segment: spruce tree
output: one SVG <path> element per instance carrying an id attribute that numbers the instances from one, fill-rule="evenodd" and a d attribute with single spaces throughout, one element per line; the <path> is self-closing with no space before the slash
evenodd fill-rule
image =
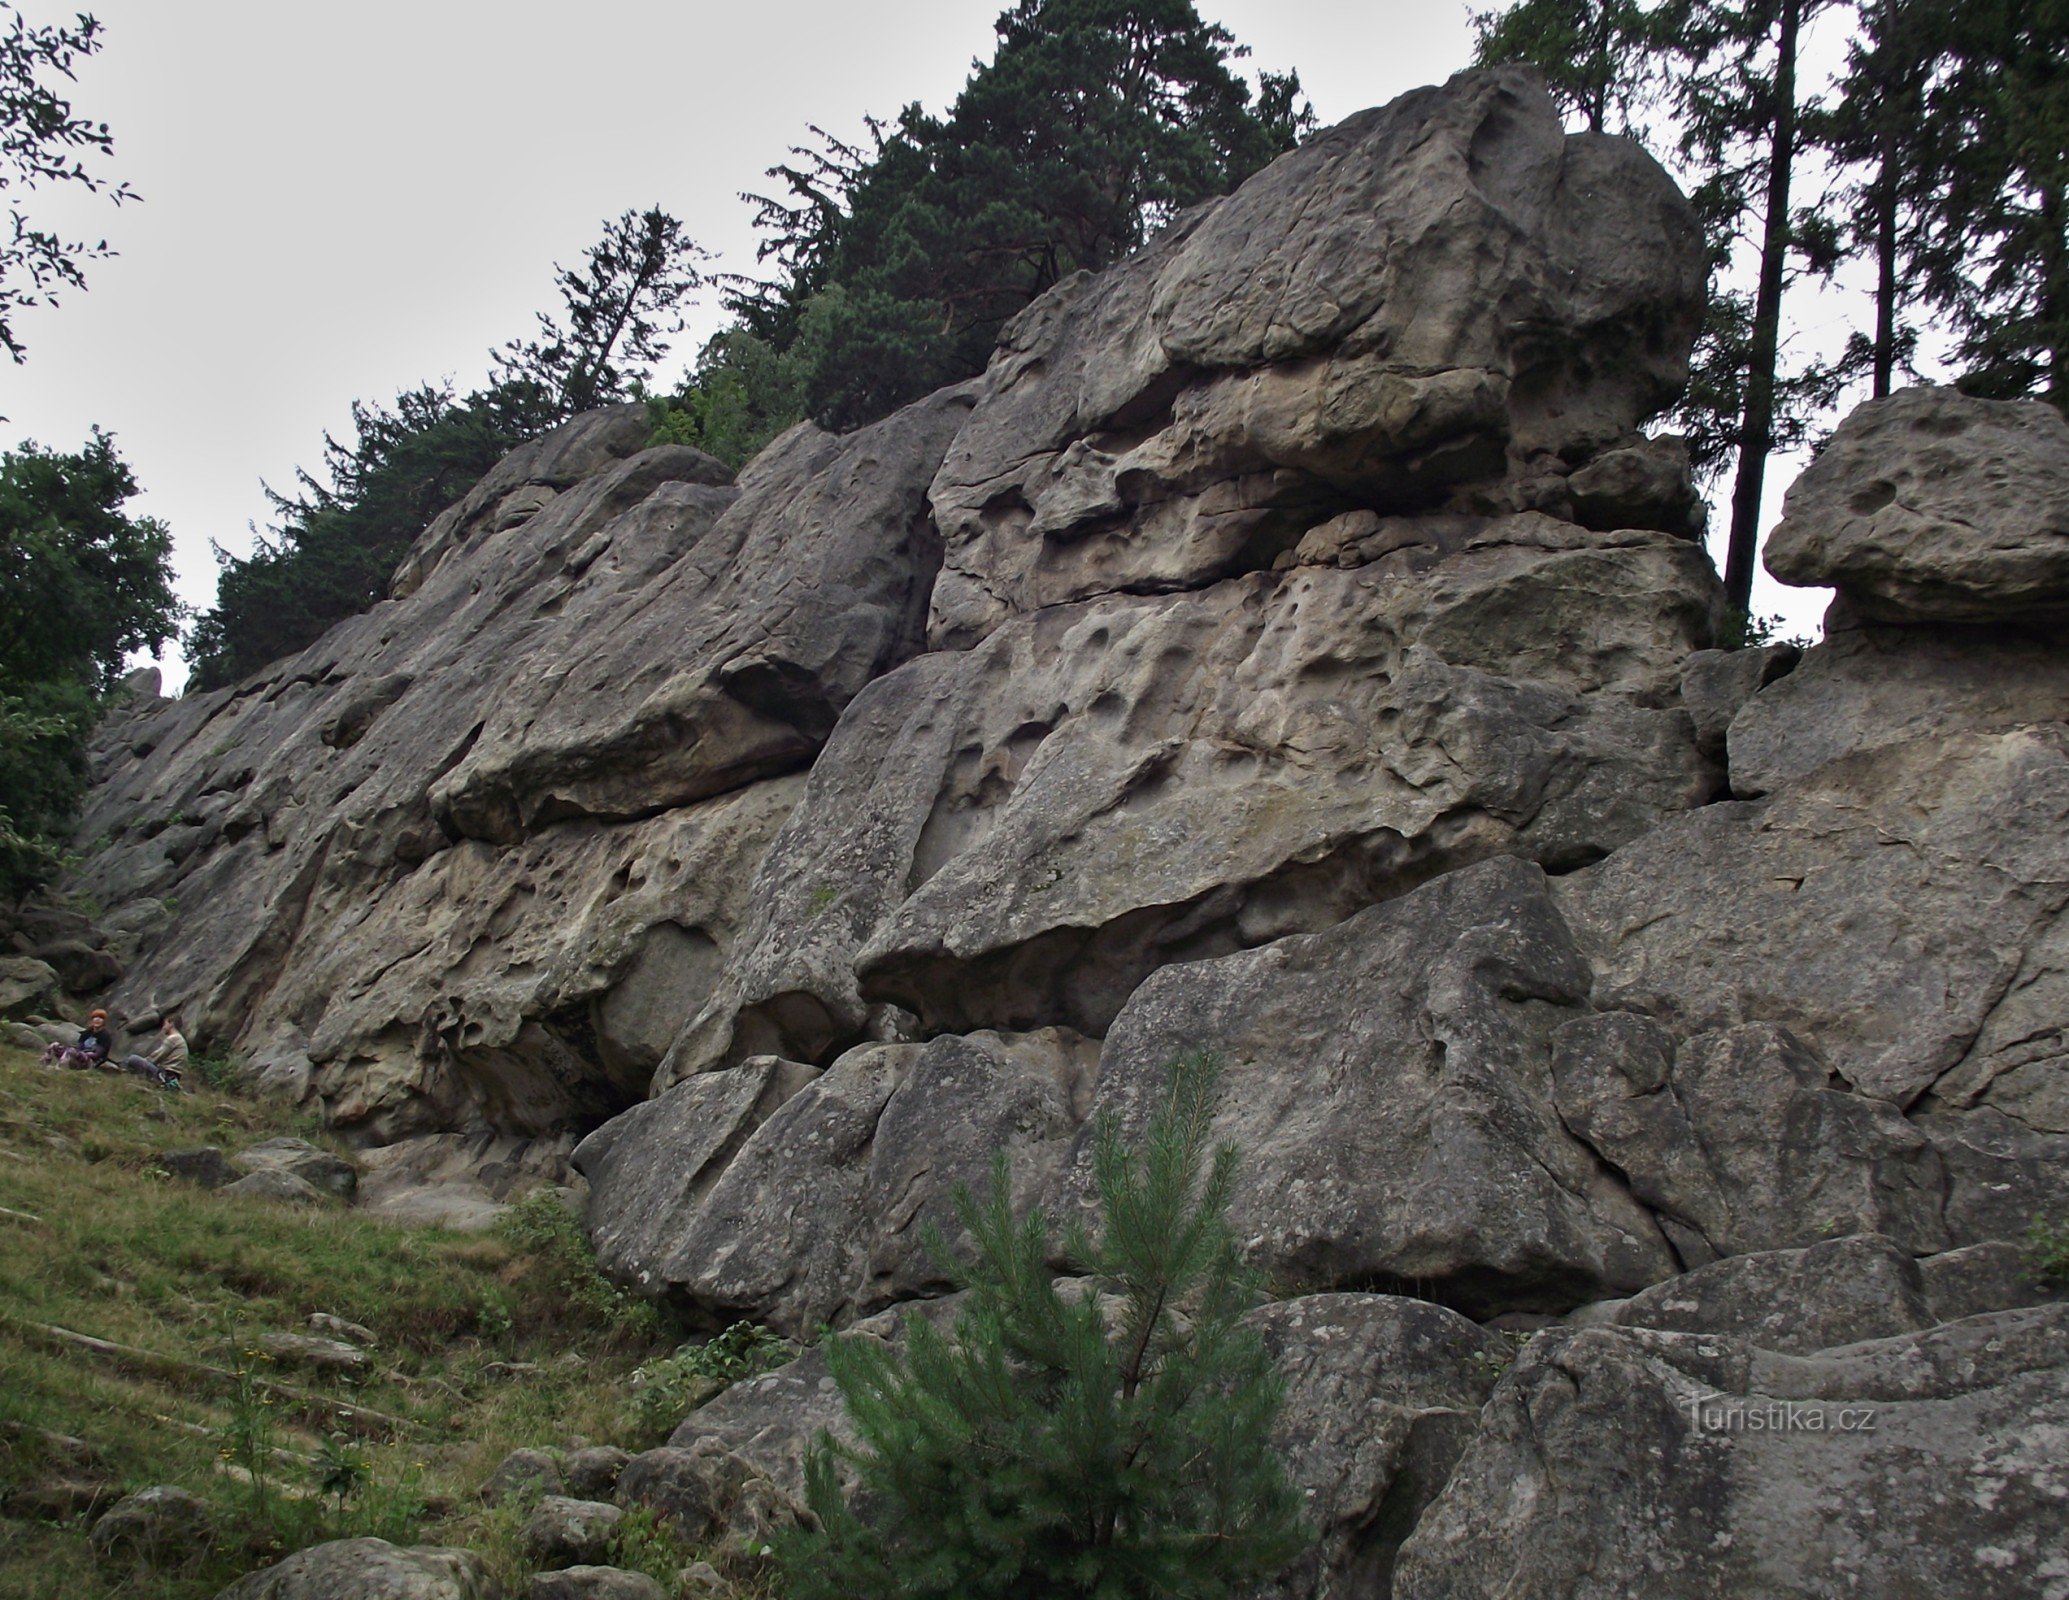
<path id="1" fill-rule="evenodd" d="M 906 1596 L 1211 1600 L 1247 1589 L 1281 1569 L 1305 1544 L 1296 1497 L 1268 1445 L 1282 1387 L 1259 1338 L 1241 1321 L 1260 1295 L 1225 1218 L 1237 1164 L 1233 1147 L 1209 1148 L 1218 1072 L 1212 1056 L 1194 1052 L 1170 1066 L 1165 1096 L 1139 1147 L 1129 1147 L 1111 1117 L 1096 1124 L 1092 1164 L 1103 1223 L 1095 1240 L 1080 1226 L 1066 1230 L 1061 1256 L 1082 1282 L 1060 1286 L 1051 1273 L 1051 1226 L 1041 1210 L 1016 1220 L 1003 1153 L 982 1203 L 963 1190 L 957 1201 L 977 1258 L 960 1264 L 933 1238 L 936 1257 L 969 1297 L 950 1336 L 911 1313 L 900 1352 L 863 1339 L 833 1341 L 826 1353 L 861 1442 L 848 1449 L 822 1435 L 808 1462 L 808 1498 L 817 1526 L 792 1533 L 779 1548 L 793 1600 L 886 1600 Z M 845 1496 L 836 1463 L 846 1460 L 858 1484 Z"/>
<path id="2" fill-rule="evenodd" d="M 893 123 L 872 122 L 870 150 L 829 137 L 770 174 L 783 181 L 783 194 L 757 199 L 765 247 L 787 276 L 776 284 L 735 284 L 736 306 L 749 330 L 799 354 L 810 413 L 827 427 L 854 428 L 938 387 L 982 370 L 1005 320 L 1070 273 L 1110 266 L 1180 209 L 1228 190 L 1294 143 L 1311 122 L 1294 77 L 1263 73 L 1255 90 L 1229 66 L 1244 53 L 1225 29 L 1202 20 L 1191 0 L 1020 0 L 996 22 L 1000 45 L 941 118 L 910 105 Z"/>

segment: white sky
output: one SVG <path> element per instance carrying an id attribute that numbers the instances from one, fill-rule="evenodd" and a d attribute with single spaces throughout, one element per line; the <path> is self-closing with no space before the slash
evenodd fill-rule
<path id="1" fill-rule="evenodd" d="M 96 423 L 111 431 L 146 491 L 131 507 L 172 527 L 180 595 L 198 610 L 213 601 L 211 539 L 240 554 L 268 512 L 259 481 L 287 487 L 297 465 L 317 465 L 324 431 L 348 433 L 348 404 L 447 376 L 466 388 L 485 376 L 490 347 L 531 331 L 534 312 L 555 307 L 552 264 L 576 261 L 611 216 L 658 203 L 732 270 L 753 269 L 750 208 L 739 200 L 815 121 L 843 135 L 914 100 L 941 109 L 992 45 L 991 23 L 1005 1 L 664 0 L 355 0 L 21 0 L 31 22 L 54 21 L 86 2 L 106 26 L 106 49 L 80 66 L 74 111 L 109 123 L 117 143 L 106 169 L 144 197 L 119 209 L 51 190 L 33 214 L 76 234 L 106 235 L 121 255 L 90 269 L 88 291 L 18 320 L 29 362 L 0 368 L 0 440 L 76 449 Z M 1453 0 L 1201 0 L 1253 52 L 1252 66 L 1297 70 L 1324 124 L 1450 74 L 1471 59 L 1468 7 Z M 1781 590 L 1761 574 L 1754 611 L 1785 614 L 1790 632 L 1816 633 L 1824 592 Z M 678 367 L 720 318 L 704 306 L 670 359 Z M 1797 465 L 1778 462 L 1770 472 L 1770 523 Z M 168 689 L 185 675 L 168 650 Z"/>

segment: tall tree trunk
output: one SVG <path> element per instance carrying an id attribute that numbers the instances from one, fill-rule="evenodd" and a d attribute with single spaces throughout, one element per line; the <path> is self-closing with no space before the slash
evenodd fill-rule
<path id="1" fill-rule="evenodd" d="M 1874 343 L 1873 398 L 1881 398 L 1891 393 L 1895 355 L 1896 264 L 1897 244 L 1897 169 L 1891 146 L 1894 139 L 1886 127 L 1881 137 L 1883 146 L 1875 196 L 1876 214 L 1876 249 L 1878 273 Z"/>
<path id="2" fill-rule="evenodd" d="M 1796 132 L 1795 69 L 1802 0 L 1782 0 L 1774 86 L 1775 110 L 1770 152 L 1760 275 L 1756 296 L 1739 460 L 1735 479 L 1724 582 L 1728 604 L 1743 616 L 1749 615 L 1766 461 L 1772 447 L 1781 308 L 1789 234 L 1788 197 Z"/>

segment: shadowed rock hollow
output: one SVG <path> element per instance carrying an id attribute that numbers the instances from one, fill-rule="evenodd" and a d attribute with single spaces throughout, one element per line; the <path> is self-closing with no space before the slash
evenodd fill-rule
<path id="1" fill-rule="evenodd" d="M 109 908 L 115 1008 L 135 1023 L 170 1008 L 371 1144 L 399 1193 L 493 1169 L 504 1189 L 575 1162 L 605 1266 L 700 1318 L 898 1338 L 896 1307 L 945 1311 L 921 1235 L 1004 1149 L 1021 1206 L 1084 1207 L 1092 1118 L 1139 1122 L 1172 1055 L 1204 1044 L 1225 1063 L 1219 1131 L 1244 1152 L 1233 1220 L 1284 1298 L 1256 1315 L 1290 1385 L 1281 1441 L 1322 1538 L 1275 1595 L 2053 1593 L 2069 1528 L 2062 1317 L 2011 1241 L 2069 1208 L 2069 522 L 2069 435 L 2051 410 L 1918 389 L 1862 409 L 1794 488 L 1769 556 L 1780 576 L 1840 592 L 1815 649 L 1717 650 L 1720 598 L 1679 444 L 1640 431 L 1684 380 L 1704 284 L 1689 207 L 1635 144 L 1564 131 L 1533 78 L 1472 72 L 1329 129 L 1106 273 L 1067 280 L 1011 323 L 986 375 L 844 437 L 796 428 L 731 481 L 695 451 L 649 447 L 637 407 L 592 414 L 520 450 L 424 532 L 386 603 L 233 690 L 135 707 L 103 732 L 79 884 Z M 794 1495 L 803 1440 L 838 1420 L 816 1351 L 707 1405 L 627 1481 Z M 1877 1415 L 1881 1431 L 1757 1434 L 1728 1420 L 1768 1405 Z"/>

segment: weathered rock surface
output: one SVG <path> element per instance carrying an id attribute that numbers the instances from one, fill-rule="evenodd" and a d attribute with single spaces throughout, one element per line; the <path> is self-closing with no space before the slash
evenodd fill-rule
<path id="1" fill-rule="evenodd" d="M 576 1565 L 553 1571 L 537 1573 L 532 1577 L 526 1592 L 527 1600 L 666 1600 L 666 1592 L 656 1580 L 641 1572 L 605 1565 Z"/>
<path id="2" fill-rule="evenodd" d="M 510 1204 L 536 1189 L 564 1182 L 574 1138 L 567 1134 L 535 1138 L 492 1133 L 421 1135 L 362 1152 L 358 1209 L 399 1222 L 474 1231 L 492 1226 Z"/>
<path id="3" fill-rule="evenodd" d="M 1741 1337 L 1614 1328 L 1560 1330 L 1538 1336 L 1498 1386 L 1455 1473 L 1401 1550 L 1393 1593 L 1400 1600 L 1558 1594 L 1588 1600 L 1624 1597 L 1960 1594 L 1986 1600 L 2047 1594 L 2060 1587 L 2069 1509 L 2060 1445 L 2069 1435 L 2069 1313 L 2058 1307 L 1991 1314 L 1810 1355 L 1772 1353 Z"/>
<path id="4" fill-rule="evenodd" d="M 1443 1484 L 1473 1433 L 1480 1408 L 1513 1350 L 1506 1340 L 1427 1302 L 1364 1293 L 1303 1296 L 1265 1306 L 1251 1316 L 1287 1385 L 1272 1443 L 1304 1500 L 1303 1514 L 1318 1540 L 1266 1593 L 1328 1600 L 1386 1593 L 1399 1543 Z"/>
<path id="5" fill-rule="evenodd" d="M 240 1044 L 269 1083 L 321 1099 L 331 1120 L 379 1142 L 431 1131 L 544 1135 L 609 1114 L 635 1098 L 721 961 L 759 856 L 798 792 L 795 778 L 862 683 L 916 650 L 938 547 L 924 490 L 968 403 L 950 392 L 845 439 L 794 429 L 732 488 L 715 462 L 678 446 L 647 449 L 640 407 L 585 417 L 512 457 L 427 532 L 397 581 L 397 597 L 237 689 L 138 708 L 103 735 L 101 788 L 82 829 L 112 838 L 82 878 L 102 901 L 124 907 L 178 897 L 180 916 L 146 942 L 116 1001 L 131 1013 L 183 1007 L 198 1038 Z"/>
<path id="6" fill-rule="evenodd" d="M 1652 161 L 1628 141 L 1566 135 L 1540 83 L 1526 72 L 1474 72 L 1347 120 L 1263 171 L 1227 200 L 1190 214 L 1147 249 L 1106 274 L 1070 279 L 1007 326 L 981 398 L 932 489 L 947 548 L 930 627 L 937 644 L 968 645 L 1018 614 L 1099 594 L 1187 587 L 1270 564 L 1307 530 L 1340 511 L 1571 509 L 1566 476 L 1601 454 L 1635 442 L 1634 429 L 1681 384 L 1702 288 L 1701 244 L 1691 211 Z M 1620 526 L 1682 527 L 1687 517 L 1686 472 L 1668 473 L 1670 506 L 1622 505 Z"/>
<path id="7" fill-rule="evenodd" d="M 967 394 L 949 389 L 845 437 L 801 424 L 749 465 L 735 500 L 688 556 L 661 574 L 582 651 L 535 654 L 503 685 L 478 742 L 434 794 L 434 805 L 467 835 L 510 843 L 541 821 L 572 814 L 622 818 L 685 803 L 808 763 L 848 701 L 870 680 L 915 651 L 940 551 L 925 487 L 970 405 Z M 570 561 L 596 559 L 586 545 Z M 601 536 L 607 542 L 626 536 L 615 527 Z"/>
<path id="8" fill-rule="evenodd" d="M 843 720 L 756 878 L 756 911 L 713 998 L 663 1063 L 661 1082 L 763 1052 L 819 1062 L 871 1032 L 874 1006 L 917 1012 L 925 1031 L 1061 1026 L 1102 1034 L 1132 989 L 1156 967 L 1317 929 L 1448 868 L 1507 851 L 1568 868 L 1599 856 L 1706 797 L 1717 781 L 1672 702 L 1680 658 L 1709 637 L 1714 580 L 1695 547 L 1662 534 L 1593 535 L 1543 516 L 1416 525 L 1422 544 L 1349 569 L 1317 566 L 1232 580 L 1192 595 L 1097 600 L 1012 622 L 972 651 L 928 656 L 870 686 Z"/>
<path id="9" fill-rule="evenodd" d="M 217 1600 L 497 1600 L 499 1590 L 480 1557 L 471 1551 L 428 1546 L 402 1548 L 376 1538 L 360 1538 L 320 1544 L 295 1553 L 278 1564 L 247 1576 L 220 1593 Z"/>
<path id="10" fill-rule="evenodd" d="M 1864 617 L 1891 622 L 2069 621 L 2069 419 L 2042 401 L 1982 401 L 1949 388 L 1916 387 L 1858 407 L 1787 493 L 1784 517 L 1766 544 L 1766 565 L 1784 583 L 1836 586 Z"/>
<path id="11" fill-rule="evenodd" d="M 531 1511 L 519 1536 L 526 1555 L 543 1567 L 559 1567 L 605 1564 L 609 1558 L 624 1511 L 613 1503 L 582 1500 L 558 1495 L 545 1495 Z"/>
<path id="12" fill-rule="evenodd" d="M 920 1241 L 930 1225 L 954 1242 L 963 1236 L 950 1199 L 957 1184 L 982 1185 L 997 1149 L 1015 1153 L 1016 1199 L 1026 1206 L 1055 1185 L 1089 1099 L 1097 1047 L 1062 1029 L 1031 1034 L 944 1036 L 925 1044 L 859 1045 L 821 1075 L 771 1057 L 692 1078 L 608 1127 L 577 1151 L 576 1160 L 592 1181 L 590 1224 L 600 1263 L 651 1292 L 683 1298 L 717 1323 L 752 1316 L 795 1336 L 943 1286 Z"/>
<path id="13" fill-rule="evenodd" d="M 357 1194 L 358 1168 L 351 1161 L 296 1137 L 282 1136 L 261 1141 L 228 1158 L 230 1166 L 247 1174 L 268 1171 L 290 1173 L 335 1198 L 349 1201 Z"/>
<path id="14" fill-rule="evenodd" d="M 1230 1220 L 1274 1279 L 1312 1289 L 1386 1282 L 1474 1310 L 1563 1309 L 1585 1299 L 1641 1287 L 1675 1271 L 1675 1256 L 1651 1215 L 1560 1121 L 1551 1062 L 1559 1027 L 1587 1015 L 1590 972 L 1557 910 L 1541 869 L 1506 857 L 1454 872 L 1320 935 L 1287 938 L 1252 952 L 1162 970 L 1133 996 L 1105 1043 L 1096 1104 L 1130 1128 L 1146 1123 L 1168 1061 L 1191 1048 L 1217 1051 L 1224 1065 L 1217 1133 L 1244 1154 Z M 1089 1149 L 1080 1147 L 1074 1192 L 1089 1197 Z"/>

